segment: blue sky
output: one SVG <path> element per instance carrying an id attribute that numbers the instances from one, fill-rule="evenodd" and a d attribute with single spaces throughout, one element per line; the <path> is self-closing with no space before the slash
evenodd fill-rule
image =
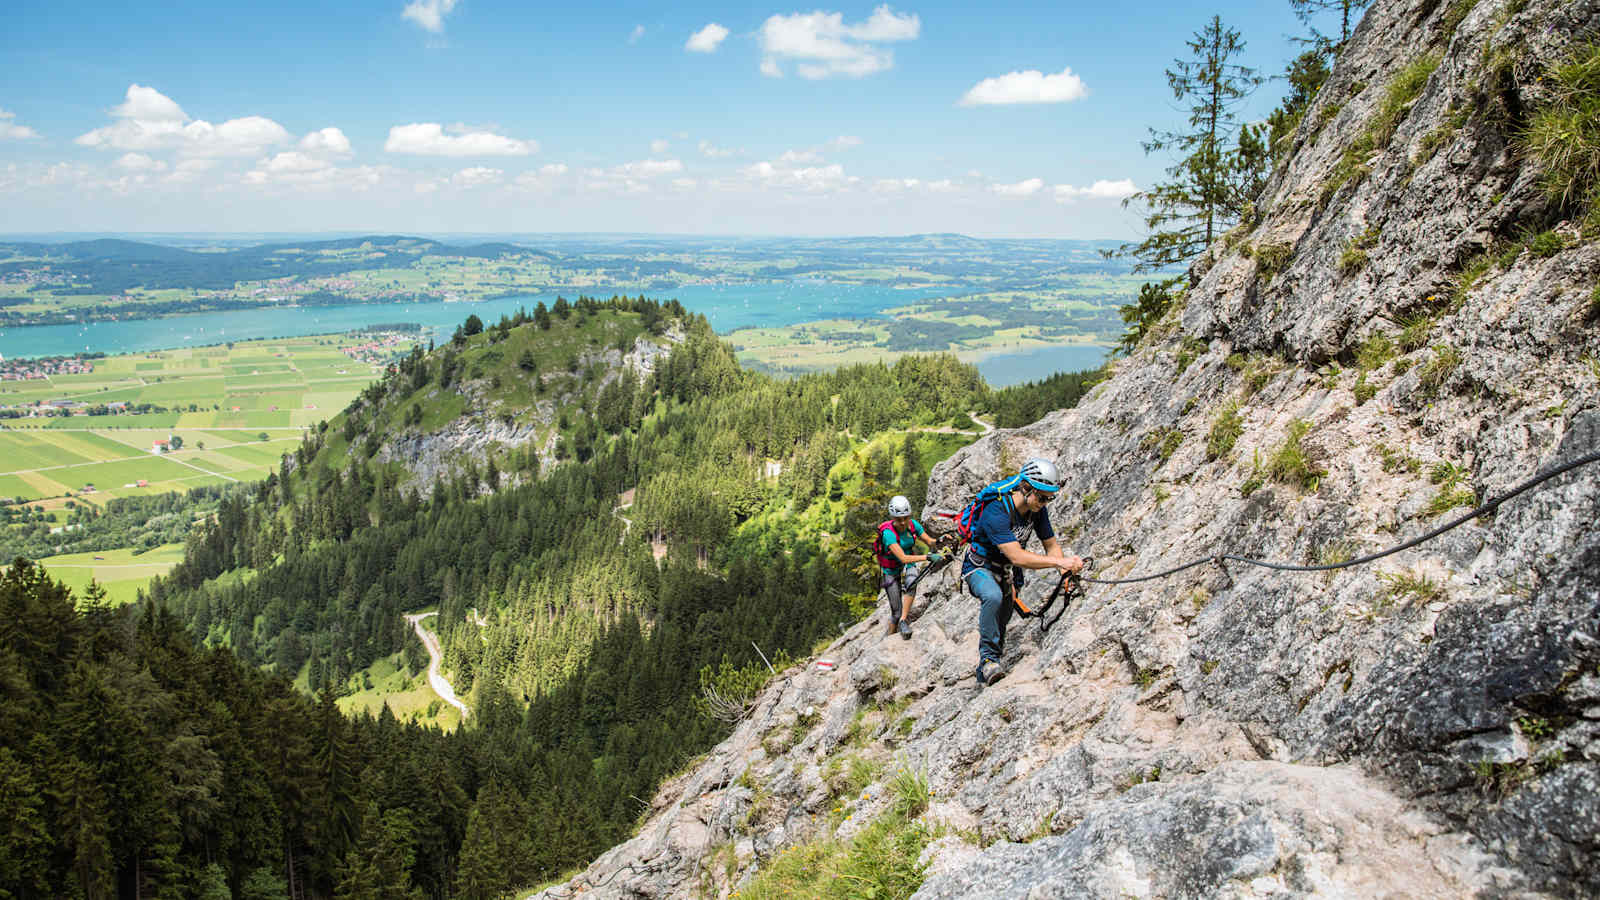
<path id="1" fill-rule="evenodd" d="M 1181 125 L 1162 72 L 1213 11 L 1244 34 L 1247 64 L 1278 73 L 1295 50 L 1287 36 L 1301 31 L 1285 0 L 1202 11 L 1186 4 L 828 3 L 818 7 L 783 4 L 553 6 L 496 0 L 417 0 L 223 5 L 182 1 L 150 5 L 22 0 L 0 41 L 0 232 L 89 231 L 612 231 L 717 234 L 871 235 L 950 230 L 979 236 L 1132 237 L 1138 220 L 1118 199 L 1160 177 L 1167 160 L 1140 151 L 1148 128 Z M 1262 117 L 1284 90 L 1270 81 L 1251 100 L 1247 115 Z"/>

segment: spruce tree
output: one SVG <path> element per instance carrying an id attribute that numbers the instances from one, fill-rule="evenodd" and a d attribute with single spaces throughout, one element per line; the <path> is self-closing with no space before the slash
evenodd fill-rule
<path id="1" fill-rule="evenodd" d="M 1152 132 L 1151 140 L 1142 143 L 1146 153 L 1168 151 L 1178 155 L 1175 164 L 1167 170 L 1170 179 L 1124 199 L 1124 206 L 1136 203 L 1146 206 L 1144 221 L 1151 234 L 1140 243 L 1123 245 L 1116 253 L 1136 258 L 1135 273 L 1185 264 L 1207 251 L 1216 237 L 1239 220 L 1242 201 L 1236 186 L 1240 176 L 1238 151 L 1228 149 L 1237 142 L 1237 109 L 1261 81 L 1255 70 L 1233 62 L 1246 48 L 1239 32 L 1225 26 L 1217 15 L 1186 43 L 1193 56 L 1189 59 L 1175 59 L 1173 68 L 1166 70 L 1167 81 L 1175 99 L 1186 105 L 1188 131 Z"/>

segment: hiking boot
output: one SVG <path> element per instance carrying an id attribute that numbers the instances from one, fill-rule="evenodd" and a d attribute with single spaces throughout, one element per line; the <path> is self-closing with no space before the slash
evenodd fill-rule
<path id="1" fill-rule="evenodd" d="M 912 631 L 907 622 L 903 619 L 898 622 L 897 630 L 902 638 L 908 640 L 912 637 Z"/>
<path id="2" fill-rule="evenodd" d="M 976 677 L 980 685 L 987 686 L 994 684 L 1003 678 L 1006 673 L 1002 664 L 994 660 L 984 659 L 977 668 Z"/>

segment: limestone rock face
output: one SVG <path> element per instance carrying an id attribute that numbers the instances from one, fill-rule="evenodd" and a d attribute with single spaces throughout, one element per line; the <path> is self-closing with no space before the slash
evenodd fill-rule
<path id="1" fill-rule="evenodd" d="M 749 716 L 695 768 L 663 789 L 643 830 L 550 897 L 581 886 L 597 897 L 728 896 L 784 848 L 825 836 L 846 838 L 889 807 L 888 783 L 900 767 L 925 772 L 934 796 L 926 817 L 946 830 L 928 849 L 922 897 L 1600 896 L 1600 463 L 1568 472 L 1437 538 L 1363 565 L 1312 574 L 1208 562 L 1155 581 L 1090 584 L 1046 635 L 1036 620 L 1013 619 L 1004 656 L 1009 675 L 990 689 L 976 685 L 977 607 L 948 567 L 921 587 L 913 641 L 884 636 L 881 617 L 856 624 L 824 653 L 838 668 L 796 667 L 772 681 Z M 1418 537 L 1545 469 L 1600 449 L 1600 313 L 1591 297 L 1600 276 L 1600 254 L 1546 197 L 1515 135 L 1549 95 L 1538 76 L 1600 30 L 1600 0 L 1376 0 L 1295 136 L 1295 151 L 1260 199 L 1261 218 L 1220 240 L 1166 320 L 1077 407 L 982 439 L 935 468 L 928 506 L 950 510 L 1028 455 L 1055 459 L 1067 482 L 1050 513 L 1068 551 L 1093 557 L 1095 578 L 1124 579 L 1226 554 L 1297 565 L 1353 560 Z M 1356 155 L 1405 69 L 1423 82 L 1371 153 Z M 841 793 L 838 766 L 853 759 L 883 767 L 863 793 Z M 1041 597 L 1054 580 L 1035 573 L 1024 591 Z M 1563 241 L 1525 241 L 1548 229 Z"/>
<path id="2" fill-rule="evenodd" d="M 921 900 L 973 900 L 1022 896 L 1087 898 L 1241 896 L 1283 896 L 1456 898 L 1469 894 L 1474 886 L 1455 875 L 1459 868 L 1484 865 L 1476 850 L 1423 819 L 1407 815 L 1402 802 L 1353 771 L 1265 762 L 1230 762 L 1196 779 L 1169 789 L 1144 784 L 1129 790 L 1120 803 L 1099 808 L 1068 834 L 1043 838 L 1031 844 L 997 843 L 968 866 L 931 876 L 917 895 Z"/>

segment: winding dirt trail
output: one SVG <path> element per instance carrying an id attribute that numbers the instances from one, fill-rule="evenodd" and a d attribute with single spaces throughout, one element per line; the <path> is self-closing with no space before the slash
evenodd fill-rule
<path id="1" fill-rule="evenodd" d="M 431 688 L 446 702 L 458 708 L 464 717 L 470 715 L 470 709 L 458 699 L 451 685 L 440 673 L 441 655 L 440 643 L 436 634 L 423 628 L 422 620 L 438 613 L 430 612 L 418 614 L 408 614 L 403 617 L 413 628 L 427 650 L 430 658 L 428 677 Z"/>

